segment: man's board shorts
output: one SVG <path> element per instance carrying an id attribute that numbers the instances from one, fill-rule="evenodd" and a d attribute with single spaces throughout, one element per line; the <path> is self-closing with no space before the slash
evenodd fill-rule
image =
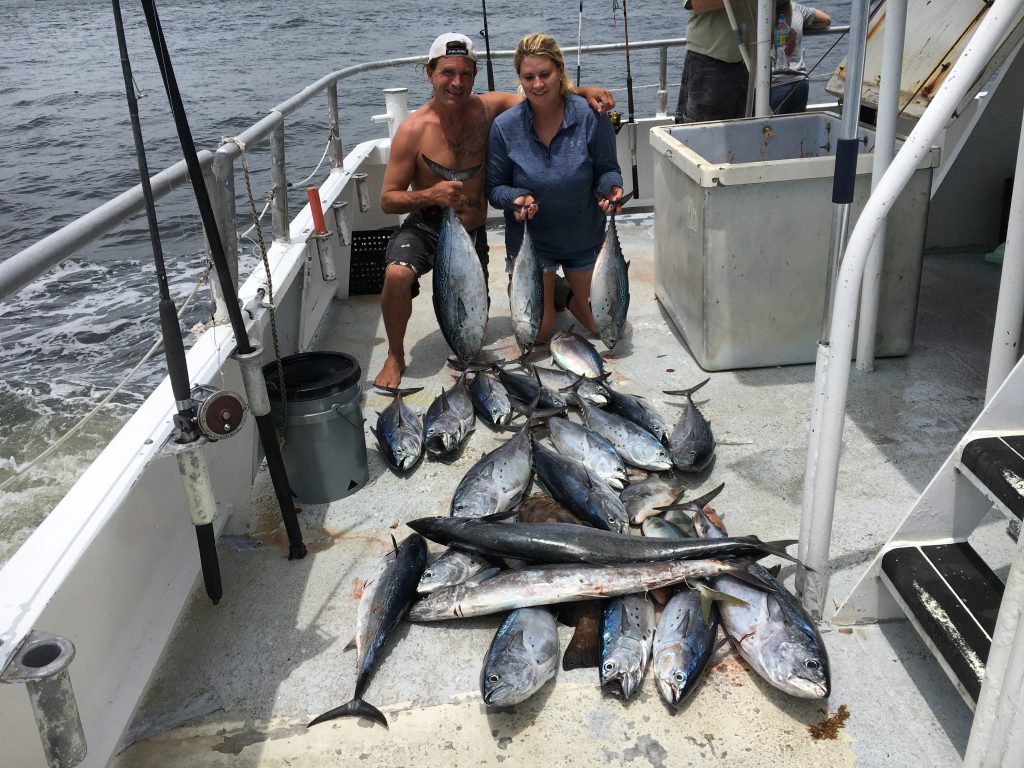
<path id="1" fill-rule="evenodd" d="M 419 277 L 427 273 L 433 268 L 444 210 L 436 206 L 431 206 L 409 214 L 399 229 L 390 237 L 386 247 L 385 265 L 397 264 L 411 269 L 415 277 L 412 289 L 413 298 L 419 294 Z M 482 266 L 486 284 L 488 277 L 488 247 L 485 227 L 482 226 L 468 233 Z"/>

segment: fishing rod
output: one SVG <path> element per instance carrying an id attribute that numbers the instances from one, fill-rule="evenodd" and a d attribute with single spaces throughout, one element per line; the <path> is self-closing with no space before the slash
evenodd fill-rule
<path id="1" fill-rule="evenodd" d="M 209 472 L 189 472 L 189 468 L 203 464 L 203 455 L 198 451 L 200 432 L 196 418 L 196 407 L 192 397 L 184 345 L 175 304 L 170 295 L 139 115 L 133 75 L 127 48 L 119 0 L 112 0 L 112 5 L 130 118 L 159 290 L 159 315 L 167 368 L 177 411 L 174 421 L 178 434 L 176 444 L 193 446 L 187 460 L 183 452 L 178 454 L 180 467 L 188 489 L 189 506 L 195 528 L 205 589 L 212 602 L 217 605 L 222 596 L 222 585 L 211 515 L 215 507 L 209 485 L 195 479 L 197 475 L 209 478 Z"/>
<path id="2" fill-rule="evenodd" d="M 482 0 L 483 17 L 484 27 L 480 32 L 484 39 L 487 58 L 487 67 L 488 91 L 494 91 L 494 78 L 491 57 L 488 22 L 487 19 L 486 0 Z"/>
<path id="3" fill-rule="evenodd" d="M 254 355 L 254 348 L 249 339 L 244 323 L 214 214 L 170 59 L 169 51 L 163 34 L 154 0 L 142 0 L 143 9 L 173 116 L 189 177 L 199 210 L 236 343 L 236 357 L 251 360 Z M 286 470 L 269 408 L 264 381 L 258 398 L 249 393 L 250 402 L 289 542 L 289 560 L 303 558 L 306 552 L 293 503 Z M 257 414 L 256 400 L 261 403 Z"/>
<path id="4" fill-rule="evenodd" d="M 581 58 L 582 36 L 583 14 L 583 0 L 580 0 L 579 5 L 578 39 L 577 51 L 576 86 L 579 87 L 581 80 Z"/>
<path id="5" fill-rule="evenodd" d="M 622 7 L 624 19 L 625 48 L 626 56 L 628 115 L 628 134 L 632 169 L 633 195 L 634 199 L 638 199 L 637 138 L 637 127 L 634 114 L 634 99 L 630 60 L 630 55 L 628 29 L 628 23 L 627 0 L 622 0 Z"/>

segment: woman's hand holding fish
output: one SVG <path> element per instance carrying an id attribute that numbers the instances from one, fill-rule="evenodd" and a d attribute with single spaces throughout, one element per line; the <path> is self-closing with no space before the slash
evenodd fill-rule
<path id="1" fill-rule="evenodd" d="M 623 189 L 618 186 L 613 186 L 606 196 L 599 198 L 598 204 L 602 211 L 607 215 L 618 209 L 623 195 Z"/>
<path id="2" fill-rule="evenodd" d="M 532 195 L 528 194 L 516 198 L 513 202 L 513 207 L 514 215 L 517 221 L 521 221 L 533 218 L 539 208 L 537 203 Z"/>

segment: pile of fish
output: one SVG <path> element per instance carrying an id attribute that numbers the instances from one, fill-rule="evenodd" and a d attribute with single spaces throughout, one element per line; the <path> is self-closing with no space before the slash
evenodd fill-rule
<path id="1" fill-rule="evenodd" d="M 563 669 L 594 667 L 602 690 L 625 700 L 636 694 L 650 665 L 662 698 L 674 712 L 696 689 L 711 656 L 720 645 L 718 628 L 754 671 L 778 689 L 802 698 L 826 698 L 831 690 L 827 653 L 814 623 L 775 575 L 756 562 L 769 554 L 786 558 L 789 541 L 765 542 L 753 536 L 729 537 L 711 505 L 725 484 L 690 500 L 686 490 L 712 466 L 716 445 L 711 428 L 692 398 L 707 382 L 665 394 L 684 398 L 674 427 L 645 398 L 610 387 L 604 361 L 590 342 L 569 330 L 551 341 L 554 369 L 524 364 L 522 372 L 504 364 L 465 372 L 433 402 L 422 425 L 395 390 L 393 403 L 380 413 L 375 433 L 386 461 L 397 472 L 408 472 L 425 452 L 436 458 L 457 455 L 474 428 L 474 416 L 511 437 L 476 461 L 452 490 L 450 517 L 428 517 L 407 523 L 415 532 L 388 554 L 363 594 L 356 631 L 359 672 L 354 700 L 313 720 L 361 714 L 386 724 L 382 714 L 361 699 L 374 660 L 393 628 L 395 612 L 415 622 L 429 622 L 504 613 L 481 668 L 480 691 L 487 706 L 512 706 L 525 700 L 555 676 L 559 658 L 558 620 L 576 627 L 562 660 Z M 406 554 L 422 547 L 424 537 L 446 547 L 430 564 Z M 544 491 L 530 496 L 535 477 Z"/>

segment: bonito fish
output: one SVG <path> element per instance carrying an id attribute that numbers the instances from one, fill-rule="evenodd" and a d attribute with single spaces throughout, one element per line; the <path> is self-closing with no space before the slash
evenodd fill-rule
<path id="1" fill-rule="evenodd" d="M 460 361 L 467 363 L 475 359 L 482 348 L 488 317 L 488 298 L 486 281 L 481 263 L 470 237 L 456 214 L 454 207 L 448 207 L 445 212 L 438 240 L 433 273 L 433 300 L 435 312 L 441 332 L 449 346 Z M 442 179 L 453 181 L 465 181 L 480 170 L 480 165 L 462 170 L 449 169 L 439 165 L 423 155 L 424 163 Z"/>
<path id="2" fill-rule="evenodd" d="M 510 311 L 515 339 L 523 354 L 528 355 L 534 348 L 540 328 L 543 311 L 543 280 L 541 266 L 533 248 L 526 221 L 523 222 L 523 239 L 512 269 L 509 298 L 510 302 Z"/>
<path id="3" fill-rule="evenodd" d="M 687 401 L 680 419 L 668 437 L 667 444 L 672 462 L 678 469 L 687 472 L 700 472 L 707 468 L 713 458 L 716 445 L 715 440 L 710 424 L 692 401 L 692 395 L 711 380 L 706 379 L 693 387 L 683 390 L 664 392 L 666 394 L 686 397 Z"/>
<path id="4" fill-rule="evenodd" d="M 612 349 L 621 337 L 630 301 L 628 273 L 629 264 L 625 260 L 622 253 L 615 222 L 614 208 L 606 232 L 604 242 L 596 260 L 591 281 L 590 307 L 601 339 L 608 349 Z"/>
<path id="5" fill-rule="evenodd" d="M 719 611 L 723 626 L 741 655 L 759 675 L 776 688 L 796 697 L 813 699 L 828 698 L 831 686 L 829 664 L 825 645 L 812 619 L 807 615 L 799 601 L 764 568 L 751 563 L 748 571 L 760 581 L 775 588 L 773 592 L 767 592 L 752 588 L 750 584 L 725 576 L 713 579 L 714 589 L 743 601 L 745 606 L 720 604 Z M 711 538 L 725 536 L 725 531 L 714 523 L 705 512 L 696 513 L 694 521 L 699 534 Z"/>
<path id="6" fill-rule="evenodd" d="M 480 684 L 483 700 L 488 706 L 499 707 L 512 706 L 526 700 L 556 674 L 558 651 L 557 623 L 551 610 L 544 607 L 526 607 L 511 611 L 499 627 L 489 649 L 482 671 Z"/>
<path id="7" fill-rule="evenodd" d="M 425 543 L 419 535 L 412 534 L 384 556 L 373 575 L 364 583 L 357 614 L 354 642 L 357 652 L 357 672 L 354 696 L 351 700 L 340 706 L 323 713 L 309 723 L 308 727 L 343 716 L 356 716 L 367 717 L 387 727 L 387 719 L 377 708 L 361 699 L 379 654 L 393 631 L 405 614 L 416 593 L 416 588 L 425 564 L 427 551 Z"/>
<path id="8" fill-rule="evenodd" d="M 491 452 L 486 454 L 470 469 L 457 486 L 451 502 L 451 514 L 456 517 L 479 517 L 507 512 L 518 504 L 529 488 L 532 478 L 532 449 L 529 433 L 530 423 L 529 418 L 513 437 Z"/>
<path id="9" fill-rule="evenodd" d="M 603 361 L 596 349 L 590 342 L 570 329 L 568 332 L 560 332 L 553 337 L 550 344 L 550 350 L 555 363 L 567 371 L 594 380 L 602 379 L 605 375 Z"/>
<path id="10" fill-rule="evenodd" d="M 486 423 L 495 428 L 499 428 L 509 423 L 513 414 L 508 393 L 503 385 L 482 371 L 477 371 L 469 387 L 469 391 L 475 410 Z"/>
<path id="11" fill-rule="evenodd" d="M 631 594 L 606 602 L 603 615 L 600 676 L 602 689 L 627 701 L 639 688 L 651 656 L 656 624 L 654 607 L 644 594 Z"/>
<path id="12" fill-rule="evenodd" d="M 423 388 L 404 389 L 388 389 L 394 396 L 393 402 L 383 411 L 379 412 L 375 430 L 372 426 L 370 431 L 376 439 L 382 456 L 389 467 L 397 473 L 410 472 L 423 456 L 423 439 L 422 428 L 419 418 L 404 402 L 402 398 L 403 394 L 413 394 Z"/>
<path id="13" fill-rule="evenodd" d="M 706 577 L 742 571 L 749 561 L 704 560 L 682 560 L 654 563 L 633 563 L 614 565 L 592 565 L 568 564 L 533 566 L 513 571 L 504 571 L 476 585 L 461 584 L 437 591 L 419 601 L 409 610 L 409 620 L 427 622 L 491 614 L 517 608 L 554 604 L 592 598 L 608 598 L 655 589 L 698 577 Z M 577 528 L 561 524 L 550 524 L 565 528 Z"/>

